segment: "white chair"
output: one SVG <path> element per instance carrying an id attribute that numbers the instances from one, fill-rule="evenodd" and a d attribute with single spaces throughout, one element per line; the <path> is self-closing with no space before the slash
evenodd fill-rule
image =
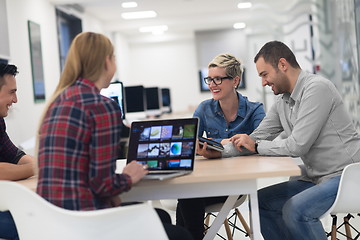
<path id="1" fill-rule="evenodd" d="M 328 216 L 329 212 L 333 219 L 332 228 L 330 233 L 327 235 L 331 235 L 332 240 L 338 239 L 336 237 L 337 233 L 341 233 L 343 235 L 347 237 L 347 239 L 352 239 L 350 226 L 352 227 L 349 223 L 349 219 L 353 216 L 349 213 L 360 213 L 360 163 L 354 163 L 345 167 L 342 173 L 340 181 L 336 199 L 331 207 L 321 218 Z M 336 222 L 338 217 L 336 215 L 341 213 L 345 213 L 344 223 L 339 226 L 345 225 L 346 235 L 340 232 Z M 354 227 L 353 229 L 358 233 L 354 239 L 359 239 L 360 234 Z"/>
<path id="2" fill-rule="evenodd" d="M 245 236 L 250 236 L 251 231 L 247 223 L 238 209 L 239 206 L 246 200 L 247 196 L 248 195 L 243 195 L 242 197 L 237 200 L 233 208 L 234 210 L 233 214 L 228 218 L 224 220 L 224 225 L 228 239 L 231 240 L 233 239 L 234 231 L 235 229 L 239 230 L 245 234 Z M 216 204 L 210 205 L 205 208 L 206 215 L 205 218 L 205 225 L 206 227 L 210 227 L 209 225 L 211 216 L 217 216 L 213 213 L 220 211 L 223 205 L 223 203 L 218 203 Z M 244 229 L 245 230 L 243 230 L 236 226 L 236 217 L 239 219 Z M 232 227 L 232 231 L 231 232 L 230 226 Z M 221 235 L 220 237 L 224 239 Z"/>
<path id="3" fill-rule="evenodd" d="M 78 239 L 97 240 L 132 239 L 136 240 L 141 239 L 168 239 L 162 224 L 155 210 L 149 204 L 138 204 L 108 209 L 89 211 L 73 211 L 60 208 L 50 203 L 31 190 L 15 182 L 7 181 L 0 181 L 0 211 L 9 210 L 14 218 L 18 231 L 21 240 L 65 240 L 63 239 L 72 240 Z"/>

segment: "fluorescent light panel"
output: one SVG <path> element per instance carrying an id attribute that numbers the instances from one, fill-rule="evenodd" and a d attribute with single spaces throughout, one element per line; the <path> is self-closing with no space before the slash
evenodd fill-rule
<path id="1" fill-rule="evenodd" d="M 240 23 L 236 23 L 233 25 L 234 29 L 242 29 L 246 27 L 246 24 L 242 22 L 238 22 Z"/>
<path id="2" fill-rule="evenodd" d="M 252 7 L 252 3 L 250 2 L 241 2 L 238 4 L 238 8 L 240 9 L 251 8 Z"/>
<path id="3" fill-rule="evenodd" d="M 151 26 L 143 27 L 139 28 L 139 31 L 143 33 L 149 32 L 153 32 L 152 33 L 157 35 L 159 34 L 162 34 L 163 32 L 168 30 L 168 26 L 166 25 L 161 25 L 157 26 Z"/>
<path id="4" fill-rule="evenodd" d="M 135 2 L 123 2 L 122 5 L 123 8 L 133 8 L 137 7 L 137 3 Z"/>
<path id="5" fill-rule="evenodd" d="M 135 19 L 152 18 L 157 16 L 157 15 L 155 11 L 140 11 L 136 12 L 129 12 L 123 13 L 121 14 L 122 18 L 129 20 L 130 19 Z"/>

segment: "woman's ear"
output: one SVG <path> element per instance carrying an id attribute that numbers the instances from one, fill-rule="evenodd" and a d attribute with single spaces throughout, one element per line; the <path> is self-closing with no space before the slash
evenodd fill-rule
<path id="1" fill-rule="evenodd" d="M 105 62 L 104 67 L 105 65 L 105 70 L 108 70 L 110 66 L 111 62 L 111 60 L 110 56 L 106 56 L 105 58 Z"/>
<path id="2" fill-rule="evenodd" d="M 240 84 L 241 78 L 240 80 L 240 76 L 236 76 L 235 78 L 234 76 L 234 89 L 237 89 Z"/>

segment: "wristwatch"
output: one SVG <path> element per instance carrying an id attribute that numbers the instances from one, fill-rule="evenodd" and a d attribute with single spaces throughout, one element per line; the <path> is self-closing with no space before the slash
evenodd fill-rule
<path id="1" fill-rule="evenodd" d="M 255 140 L 255 151 L 258 155 L 259 152 L 258 151 L 258 145 L 260 142 L 260 140 Z"/>

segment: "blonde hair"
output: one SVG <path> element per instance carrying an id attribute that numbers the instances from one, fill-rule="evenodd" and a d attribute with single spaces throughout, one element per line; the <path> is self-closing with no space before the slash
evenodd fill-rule
<path id="1" fill-rule="evenodd" d="M 241 79 L 243 71 L 243 67 L 240 61 L 234 56 L 230 54 L 221 54 L 217 56 L 208 64 L 208 68 L 214 67 L 218 67 L 225 68 L 226 74 L 226 75 L 231 77 L 233 78 L 237 76 L 240 78 L 239 83 L 240 84 Z"/>
<path id="2" fill-rule="evenodd" d="M 90 81 L 95 82 L 98 80 L 103 71 L 105 63 L 105 59 L 107 56 L 112 57 L 114 50 L 113 46 L 110 40 L 105 36 L 101 34 L 90 32 L 85 32 L 77 35 L 74 39 L 69 49 L 63 72 L 61 75 L 60 80 L 54 93 L 51 99 L 52 101 L 68 87 L 72 85 L 76 80 L 80 78 L 84 78 Z"/>
<path id="3" fill-rule="evenodd" d="M 90 32 L 84 32 L 77 35 L 72 42 L 70 47 L 68 53 L 63 71 L 60 77 L 60 80 L 45 109 L 45 114 L 52 103 L 61 93 L 75 82 L 78 78 L 84 78 L 95 83 L 98 80 L 103 71 L 105 63 L 106 56 L 112 57 L 114 50 L 112 43 L 107 37 L 101 34 Z"/>
<path id="4" fill-rule="evenodd" d="M 64 68 L 57 86 L 54 92 L 49 100 L 41 117 L 38 133 L 40 133 L 40 127 L 50 106 L 61 93 L 73 84 L 77 79 L 82 78 L 95 82 L 99 79 L 104 70 L 105 61 L 106 57 L 113 57 L 114 52 L 114 48 L 110 40 L 105 36 L 101 34 L 90 32 L 84 32 L 77 35 L 72 42 L 68 52 Z M 36 149 L 38 149 L 37 145 Z"/>

